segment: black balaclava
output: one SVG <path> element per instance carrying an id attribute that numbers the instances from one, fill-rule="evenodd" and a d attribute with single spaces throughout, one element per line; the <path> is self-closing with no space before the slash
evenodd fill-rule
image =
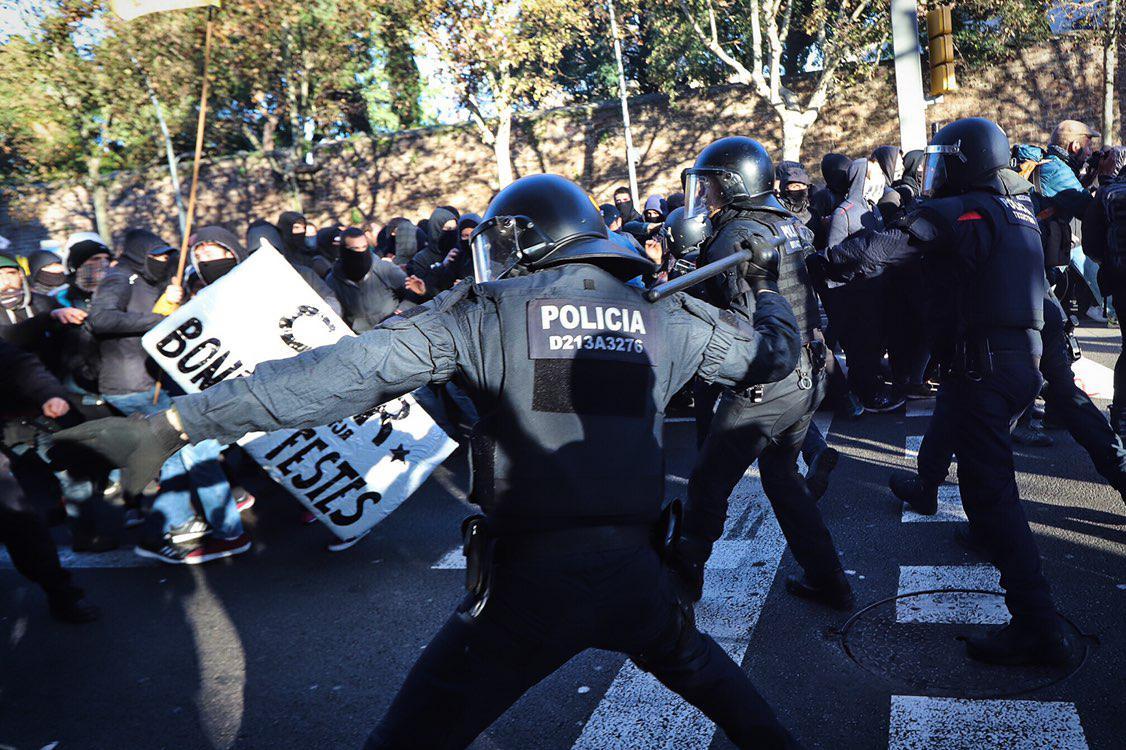
<path id="1" fill-rule="evenodd" d="M 359 250 L 349 249 L 344 243 L 343 234 L 341 237 L 339 265 L 345 277 L 350 280 L 358 283 L 368 274 L 372 267 L 373 259 L 373 254 L 366 246 L 366 236 L 365 240 L 365 247 Z M 358 234 L 345 230 L 355 236 L 364 237 L 362 233 Z"/>
<path id="2" fill-rule="evenodd" d="M 459 218 L 459 213 L 451 207 L 440 206 L 432 212 L 427 223 L 428 240 L 430 247 L 435 248 L 438 252 L 443 254 L 456 244 L 456 230 L 444 230 L 443 227 L 448 221 L 452 220 L 456 222 Z"/>
<path id="3" fill-rule="evenodd" d="M 176 249 L 148 229 L 133 228 L 126 231 L 124 239 L 124 248 L 122 256 L 130 266 L 139 272 L 151 284 L 161 284 L 170 278 L 176 262 Z M 167 257 L 166 263 L 158 263 L 151 258 L 155 255 Z"/>
<path id="4" fill-rule="evenodd" d="M 29 275 L 32 291 L 42 294 L 50 295 L 66 283 L 66 271 L 50 272 L 43 270 L 46 266 L 54 264 L 62 264 L 62 258 L 55 253 L 47 250 L 35 250 L 27 256 L 29 268 Z"/>
<path id="5" fill-rule="evenodd" d="M 316 236 L 315 247 L 317 254 L 334 263 L 341 255 L 341 230 L 337 225 L 333 224 L 319 230 Z"/>
<path id="6" fill-rule="evenodd" d="M 193 267 L 205 284 L 212 284 L 231 270 L 240 262 L 247 257 L 246 252 L 233 233 L 221 226 L 214 225 L 201 228 L 194 236 L 194 240 L 190 253 L 190 258 Z M 206 261 L 197 261 L 195 255 L 195 249 L 203 244 L 217 244 L 230 251 L 235 257 Z"/>
<path id="7" fill-rule="evenodd" d="M 104 244 L 91 240 L 83 240 L 72 245 L 68 254 L 66 262 L 68 283 L 77 288 L 81 292 L 87 295 L 91 294 L 104 277 L 110 262 L 110 251 Z"/>
<path id="8" fill-rule="evenodd" d="M 623 222 L 628 222 L 636 219 L 637 215 L 633 205 L 632 198 L 628 192 L 616 191 L 614 195 L 614 200 L 615 206 L 619 211 L 622 216 Z M 625 196 L 624 200 L 619 200 L 619 196 Z"/>
<path id="9" fill-rule="evenodd" d="M 298 212 L 288 211 L 280 214 L 277 223 L 277 228 L 281 235 L 284 246 L 278 250 L 302 254 L 307 254 L 304 231 L 298 234 L 294 234 L 293 227 L 298 224 L 307 224 L 306 218 Z"/>
<path id="10" fill-rule="evenodd" d="M 775 176 L 779 184 L 779 189 L 777 193 L 779 200 L 785 208 L 796 215 L 802 214 L 809 209 L 810 197 L 809 188 L 811 180 L 808 174 L 800 163 L 792 161 L 782 161 L 775 167 Z M 802 190 L 795 191 L 787 189 L 794 184 L 804 186 Z"/>

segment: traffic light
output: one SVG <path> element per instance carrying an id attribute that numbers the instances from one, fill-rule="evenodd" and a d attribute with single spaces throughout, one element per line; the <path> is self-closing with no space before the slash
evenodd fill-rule
<path id="1" fill-rule="evenodd" d="M 929 41 L 929 61 L 931 76 L 930 93 L 933 98 L 958 89 L 955 73 L 952 15 L 952 6 L 942 6 L 927 12 L 927 25 Z"/>

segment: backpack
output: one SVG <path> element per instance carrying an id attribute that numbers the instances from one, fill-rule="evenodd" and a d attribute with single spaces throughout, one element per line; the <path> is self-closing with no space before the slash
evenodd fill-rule
<path id="1" fill-rule="evenodd" d="M 1104 264 L 1118 274 L 1126 273 L 1126 178 L 1119 178 L 1110 183 L 1103 191 L 1103 205 L 1107 224 L 1106 253 Z"/>
<path id="2" fill-rule="evenodd" d="M 1063 266 L 1069 264 L 1072 241 L 1071 225 L 1060 213 L 1058 206 L 1052 198 L 1044 196 L 1041 185 L 1040 168 L 1048 161 L 1044 152 L 1038 146 L 1018 145 L 1012 148 L 1011 167 L 1023 178 L 1031 183 L 1034 189 L 1032 197 L 1041 234 L 1046 268 Z"/>

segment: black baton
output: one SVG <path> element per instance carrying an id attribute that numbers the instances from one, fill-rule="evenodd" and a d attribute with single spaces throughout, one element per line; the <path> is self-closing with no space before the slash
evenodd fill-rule
<path id="1" fill-rule="evenodd" d="M 690 272 L 652 288 L 645 293 L 646 299 L 650 302 L 655 302 L 672 294 L 683 291 L 724 272 L 729 269 L 753 258 L 755 253 L 750 250 L 741 250 L 731 255 L 698 268 Z M 781 247 L 785 242 L 785 238 L 774 238 L 766 241 L 768 247 Z"/>

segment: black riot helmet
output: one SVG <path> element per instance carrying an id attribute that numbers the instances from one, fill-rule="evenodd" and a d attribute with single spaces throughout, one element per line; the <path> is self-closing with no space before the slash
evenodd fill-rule
<path id="1" fill-rule="evenodd" d="M 939 193 L 958 194 L 987 182 L 1001 170 L 1010 165 L 1010 151 L 1007 136 L 997 124 L 987 119 L 977 117 L 960 119 L 940 129 L 926 148 L 922 191 L 925 196 L 933 196 Z"/>
<path id="2" fill-rule="evenodd" d="M 500 191 L 493 199 L 470 239 L 476 282 L 481 283 L 501 279 L 518 265 L 533 271 L 568 262 L 589 262 L 602 267 L 624 280 L 654 270 L 654 265 L 647 258 L 610 242 L 601 212 L 590 197 L 576 184 L 558 175 L 540 174 L 522 177 Z"/>
<path id="3" fill-rule="evenodd" d="M 665 241 L 666 250 L 677 258 L 682 258 L 689 254 L 700 250 L 702 245 L 712 234 L 712 223 L 705 214 L 687 215 L 684 207 L 679 207 L 670 212 L 661 229 L 661 234 Z"/>
<path id="4" fill-rule="evenodd" d="M 698 156 L 693 166 L 682 173 L 686 197 L 685 206 L 690 215 L 709 213 L 736 202 L 749 207 L 767 206 L 780 208 L 773 195 L 774 171 L 773 163 L 763 146 L 752 138 L 732 136 L 720 139 L 707 146 Z"/>

